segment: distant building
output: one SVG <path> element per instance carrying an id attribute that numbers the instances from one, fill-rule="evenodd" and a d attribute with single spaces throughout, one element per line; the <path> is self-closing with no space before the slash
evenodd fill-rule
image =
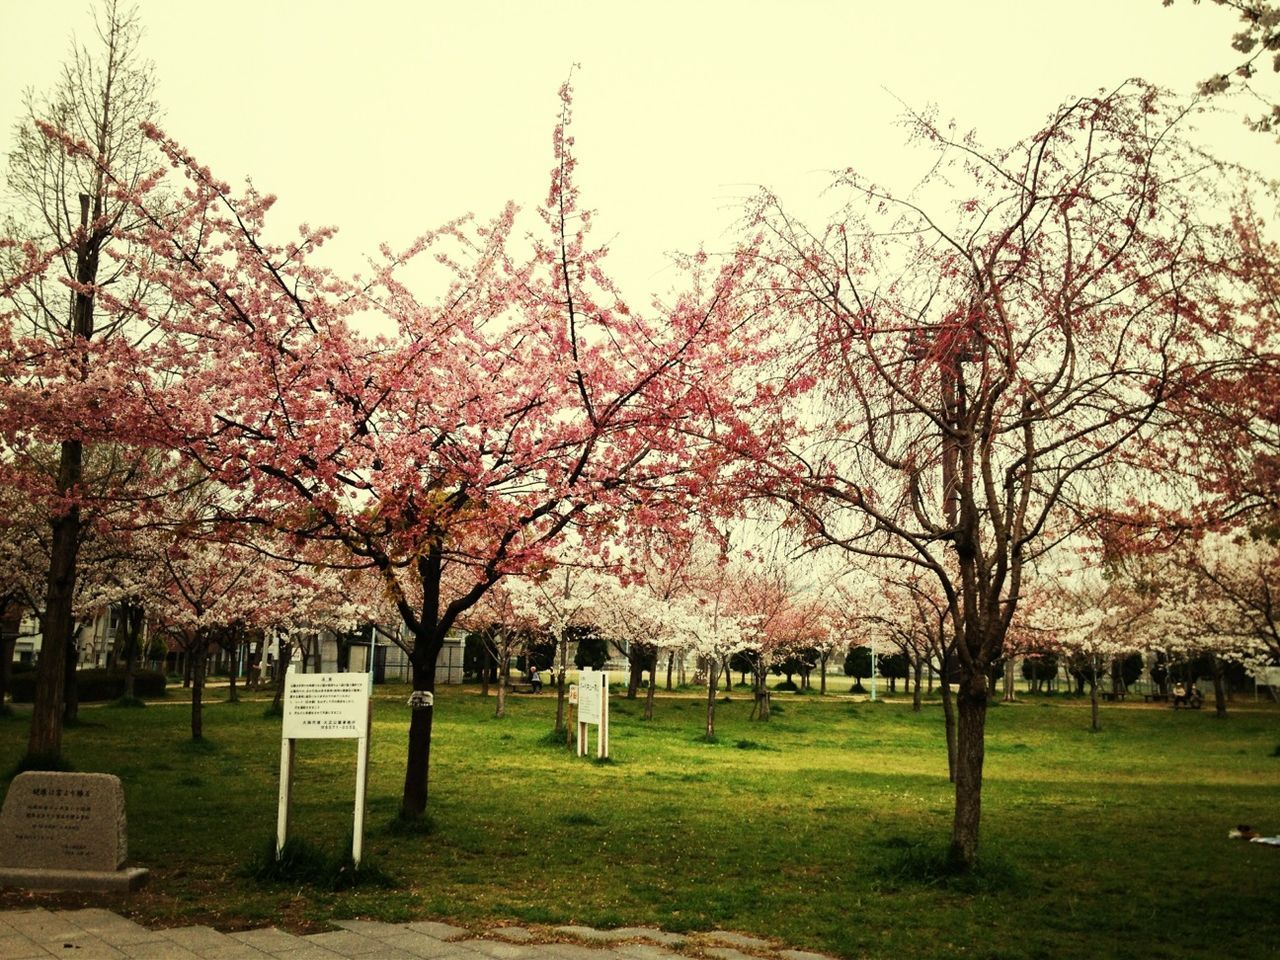
<path id="1" fill-rule="evenodd" d="M 400 635 L 400 628 L 367 626 L 356 634 L 364 639 L 347 640 L 346 671 L 369 672 L 370 640 L 372 635 L 375 682 L 410 682 L 411 670 L 407 654 L 392 637 Z M 76 638 L 77 662 L 80 667 L 112 667 L 119 653 L 117 641 L 123 639 L 122 618 L 118 605 L 108 605 L 79 627 Z M 324 630 L 302 641 L 306 655 L 303 668 L 304 672 L 339 672 L 342 661 L 343 645 L 332 631 Z M 437 661 L 436 684 L 459 684 L 463 682 L 464 633 L 455 630 L 447 638 Z M 17 632 L 12 662 L 30 665 L 38 659 L 42 636 L 37 617 L 28 613 L 15 619 Z M 250 662 L 261 657 L 269 663 L 273 656 L 274 642 L 266 641 L 259 635 L 247 637 L 237 654 L 237 662 L 234 666 L 238 676 L 247 675 Z M 170 669 L 180 672 L 181 655 L 177 646 L 170 643 L 167 660 Z M 221 653 L 215 651 L 214 661 L 220 669 L 231 670 L 232 664 L 223 661 Z M 149 626 L 144 625 L 141 647 L 145 650 Z"/>

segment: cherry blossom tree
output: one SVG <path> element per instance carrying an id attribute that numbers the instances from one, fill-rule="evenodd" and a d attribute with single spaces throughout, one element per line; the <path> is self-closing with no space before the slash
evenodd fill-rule
<path id="1" fill-rule="evenodd" d="M 505 716 L 507 690 L 511 660 L 524 649 L 526 640 L 538 626 L 537 614 L 542 613 L 545 607 L 537 601 L 542 598 L 541 589 L 530 590 L 525 594 L 520 593 L 520 581 L 512 579 L 495 585 L 463 618 L 463 623 L 481 636 L 488 657 L 496 664 L 498 685 L 495 710 L 495 716 L 501 718 Z M 488 681 L 488 664 L 484 667 L 486 689 Z"/>
<path id="2" fill-rule="evenodd" d="M 264 227 L 273 198 L 250 187 L 238 195 L 153 126 L 146 131 L 175 168 L 181 205 L 151 202 L 162 176 L 127 191 L 144 229 L 148 257 L 125 260 L 131 276 L 163 288 L 179 307 L 162 319 L 167 340 L 156 350 L 158 365 L 182 375 L 142 377 L 133 389 L 144 399 L 149 428 L 240 495 L 234 506 L 241 516 L 307 540 L 331 540 L 380 575 L 406 628 L 415 689 L 432 692 L 436 659 L 448 632 L 503 576 L 544 569 L 547 552 L 573 527 L 589 546 L 624 512 L 640 525 L 672 527 L 688 515 L 681 505 L 699 494 L 726 456 L 680 428 L 688 419 L 711 420 L 734 402 L 735 377 L 752 353 L 733 336 L 750 318 L 736 296 L 752 259 L 745 251 L 716 267 L 700 256 L 688 260 L 688 290 L 645 314 L 626 304 L 604 271 L 605 249 L 589 245 L 590 211 L 579 206 L 565 85 L 561 122 L 555 127 L 552 185 L 527 257 L 513 253 L 514 205 L 486 225 L 459 219 L 396 253 L 387 247 L 367 278 L 345 278 L 316 264 L 316 254 L 333 230 L 305 228 L 294 243 L 272 244 Z M 425 811 L 433 706 L 421 696 L 412 711 L 401 812 L 408 818 Z M 440 296 L 421 300 L 399 277 L 405 262 L 428 256 L 449 281 Z M 380 340 L 355 334 L 349 320 L 367 311 L 382 315 L 396 332 Z"/>
<path id="3" fill-rule="evenodd" d="M 882 651 L 886 648 L 897 651 L 908 664 L 908 670 L 914 672 L 915 683 L 913 699 L 913 712 L 919 712 L 922 703 L 921 680 L 924 664 L 934 650 L 937 634 L 937 620 L 936 611 L 919 576 L 912 571 L 896 576 L 886 571 L 880 582 L 879 602 L 868 611 L 867 620 L 869 631 L 878 635 L 884 641 L 877 646 Z"/>
<path id="4" fill-rule="evenodd" d="M 1165 635 L 1173 641 L 1171 652 L 1184 654 L 1207 653 L 1213 656 L 1216 705 L 1219 717 L 1226 713 L 1221 663 L 1224 658 L 1241 663 L 1256 674 L 1263 668 L 1280 662 L 1280 608 L 1277 604 L 1276 585 L 1280 580 L 1280 548 L 1272 539 L 1240 529 L 1209 534 L 1186 544 L 1174 555 L 1173 567 L 1183 574 L 1183 590 L 1169 591 L 1161 605 Z M 1188 583 L 1186 573 L 1193 574 Z"/>
<path id="5" fill-rule="evenodd" d="M 17 465 L 33 439 L 57 444 L 59 452 L 50 490 L 43 502 L 51 533 L 39 666 L 27 762 L 60 755 L 67 652 L 74 630 L 73 611 L 82 523 L 96 508 L 82 487 L 86 444 L 113 438 L 116 412 L 109 400 L 114 380 L 140 335 L 140 305 L 150 299 L 145 275 L 118 268 L 111 258 L 116 253 L 139 256 L 131 206 L 115 186 L 140 184 L 156 154 L 138 128 L 140 121 L 156 117 L 151 69 L 139 53 L 140 28 L 135 15 L 106 0 L 95 23 L 97 38 L 90 44 L 76 44 L 58 82 L 47 96 L 26 95 L 26 114 L 9 157 L 8 181 L 13 204 L 8 208 L 0 248 L 1 325 L 5 328 L 6 405 L 0 428 L 6 443 L 5 468 Z M 100 310 L 103 299 L 114 304 L 109 312 Z"/>
<path id="6" fill-rule="evenodd" d="M 708 742 L 715 742 L 715 712 L 718 672 L 722 664 L 727 664 L 732 654 L 752 648 L 756 641 L 755 622 L 752 616 L 732 613 L 730 607 L 724 606 L 719 591 L 711 590 L 701 598 L 698 607 L 703 621 L 694 633 L 693 651 L 706 663 L 706 704 L 704 736 Z"/>
<path id="7" fill-rule="evenodd" d="M 655 584 L 647 582 L 624 582 L 616 578 L 605 578 L 593 600 L 591 616 L 592 624 L 599 633 L 613 641 L 646 651 L 650 682 L 647 692 L 643 719 L 652 720 L 659 655 L 666 650 L 684 650 L 695 644 L 704 626 L 702 612 L 691 597 L 663 597 L 654 595 Z"/>
<path id="8" fill-rule="evenodd" d="M 1216 95 L 1236 87 L 1264 106 L 1265 112 L 1247 119 L 1248 127 L 1259 132 L 1276 133 L 1280 122 L 1280 106 L 1274 91 L 1268 94 L 1259 90 L 1255 80 L 1261 68 L 1265 72 L 1280 73 L 1280 6 L 1260 0 L 1211 0 L 1216 5 L 1234 10 L 1238 15 L 1240 29 L 1232 36 L 1230 46 L 1241 59 L 1229 72 L 1214 74 L 1200 83 L 1201 95 Z M 1163 0 L 1163 6 L 1172 6 L 1175 0 Z"/>
<path id="9" fill-rule="evenodd" d="M 1145 638 L 1154 603 L 1153 598 L 1135 591 L 1123 578 L 1105 578 L 1097 567 L 1073 571 L 1057 577 L 1052 586 L 1040 585 L 1048 595 L 1034 609 L 1028 608 L 1026 614 L 1034 618 L 1036 631 L 1043 637 L 1039 648 L 1050 647 L 1065 654 L 1073 670 L 1083 677 L 1089 688 L 1091 705 L 1091 732 L 1101 732 L 1100 697 L 1102 680 L 1112 675 L 1112 667 L 1118 660 L 1137 652 L 1147 645 Z"/>
<path id="10" fill-rule="evenodd" d="M 1023 568 L 1108 502 L 1099 470 L 1133 464 L 1139 443 L 1166 424 L 1168 398 L 1204 364 L 1212 325 L 1231 321 L 1214 313 L 1213 228 L 1197 215 L 1220 173 L 1178 136 L 1181 112 L 1143 84 L 1128 83 L 1110 92 L 1067 102 L 1032 137 L 1007 149 L 991 150 L 924 115 L 910 117 L 914 137 L 937 154 L 931 174 L 909 197 L 898 196 L 848 171 L 835 185 L 850 196 L 849 206 L 822 232 L 805 231 L 772 196 L 763 198 L 752 227 L 769 231 L 774 303 L 811 331 L 808 366 L 822 371 L 823 421 L 795 440 L 767 484 L 796 512 L 810 540 L 842 550 L 893 559 L 932 573 L 944 593 L 959 668 L 956 799 L 949 858 L 961 870 L 977 864 L 988 675 L 1001 656 L 1021 594 Z"/>
<path id="11" fill-rule="evenodd" d="M 535 574 L 512 580 L 509 584 L 514 610 L 527 622 L 536 624 L 552 638 L 556 651 L 554 670 L 557 688 L 556 733 L 565 735 L 566 743 L 571 741 L 573 727 L 567 719 L 567 692 L 568 646 L 573 630 L 593 627 L 597 597 L 608 577 L 584 559 L 577 550 L 562 547 L 553 566 L 543 568 Z"/>

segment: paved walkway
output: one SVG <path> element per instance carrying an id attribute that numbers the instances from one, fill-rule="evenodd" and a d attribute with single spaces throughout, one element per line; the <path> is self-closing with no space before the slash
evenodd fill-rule
<path id="1" fill-rule="evenodd" d="M 785 949 L 770 941 L 725 931 L 684 935 L 639 927 L 610 930 L 566 926 L 533 931 L 519 927 L 494 928 L 481 934 L 442 923 L 426 922 L 395 924 L 361 920 L 337 921 L 337 931 L 299 936 L 272 927 L 224 934 L 204 925 L 151 930 L 106 909 L 0 911 L 0 960 L 46 960 L 49 956 L 90 960 L 337 960 L 585 960 L 670 960 L 691 954 L 721 960 L 830 960 L 821 954 Z"/>

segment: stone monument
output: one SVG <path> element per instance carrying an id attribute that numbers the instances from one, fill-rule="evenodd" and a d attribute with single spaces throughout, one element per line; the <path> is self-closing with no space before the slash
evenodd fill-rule
<path id="1" fill-rule="evenodd" d="M 121 868 L 127 857 L 127 835 L 123 789 L 118 776 L 96 773 L 31 772 L 21 773 L 13 780 L 0 811 L 0 885 L 40 889 L 122 891 L 133 890 L 145 883 L 149 872 L 141 868 Z"/>

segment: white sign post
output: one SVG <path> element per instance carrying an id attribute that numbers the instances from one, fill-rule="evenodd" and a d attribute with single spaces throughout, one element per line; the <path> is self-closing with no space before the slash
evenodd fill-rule
<path id="1" fill-rule="evenodd" d="M 292 774 L 296 740 L 343 738 L 357 740 L 357 766 L 352 853 L 354 863 L 358 868 L 362 855 L 371 714 L 371 675 L 366 673 L 331 673 L 299 674 L 290 669 L 286 677 L 282 734 L 281 767 L 277 827 L 277 859 L 281 854 L 287 835 L 292 793 Z"/>
<path id="2" fill-rule="evenodd" d="M 603 759 L 608 757 L 608 684 L 607 673 L 585 669 L 580 673 L 577 688 L 577 756 L 585 756 L 587 751 L 588 729 L 590 725 L 597 725 L 597 757 Z"/>

